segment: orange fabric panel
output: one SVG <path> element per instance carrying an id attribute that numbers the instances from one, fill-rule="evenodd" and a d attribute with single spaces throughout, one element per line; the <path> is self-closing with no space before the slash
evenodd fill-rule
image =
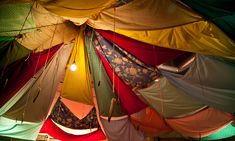
<path id="1" fill-rule="evenodd" d="M 166 123 L 162 117 L 156 112 L 152 109 L 148 107 L 148 108 L 145 109 L 135 114 L 131 115 L 131 121 L 134 126 L 147 133 L 151 135 L 159 135 L 164 133 L 168 133 L 172 131 L 172 130 Z"/>

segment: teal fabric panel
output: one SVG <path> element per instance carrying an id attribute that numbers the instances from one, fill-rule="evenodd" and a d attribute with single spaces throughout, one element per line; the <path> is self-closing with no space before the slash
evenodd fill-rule
<path id="1" fill-rule="evenodd" d="M 34 141 L 32 140 L 19 139 L 8 137 L 2 137 L 4 136 L 0 137 L 0 140 L 3 141 Z"/>
<path id="2" fill-rule="evenodd" d="M 218 140 L 227 138 L 235 136 L 235 127 L 230 124 L 227 125 L 227 126 L 217 132 L 213 134 L 208 136 L 201 139 L 203 141 L 214 140 Z"/>
<path id="3" fill-rule="evenodd" d="M 36 25 L 35 24 L 31 14 L 31 12 L 28 17 L 28 14 L 31 8 L 32 4 L 28 3 L 19 3 L 15 4 L 1 4 L 0 7 L 0 36 L 15 36 L 19 34 L 19 32 L 22 34 L 23 33 L 29 32 L 35 30 Z M 23 30 L 21 32 L 19 31 L 21 30 L 22 26 L 23 26 Z M 26 19 L 27 17 L 27 21 Z M 25 20 L 25 24 L 24 22 Z M 23 25 L 24 24 L 24 27 Z"/>
<path id="4" fill-rule="evenodd" d="M 27 140 L 36 140 L 38 134 L 40 129 L 42 126 L 43 122 L 37 123 L 25 122 L 13 120 L 7 118 L 1 117 L 0 118 L 0 136 L 3 136 L 15 138 Z"/>
<path id="5" fill-rule="evenodd" d="M 93 78 L 97 101 L 100 115 L 104 116 L 108 116 L 109 112 L 109 108 L 111 103 L 111 99 L 114 98 L 116 98 L 116 96 L 112 91 L 112 86 L 108 76 L 97 55 L 95 51 L 93 45 L 94 35 L 95 34 L 90 31 L 86 31 L 86 34 L 85 41 L 88 52 L 89 63 L 91 71 Z M 116 104 L 113 112 L 112 116 L 117 117 L 124 115 L 125 115 L 122 110 L 120 104 Z"/>
<path id="6" fill-rule="evenodd" d="M 207 18 L 212 21 L 219 27 L 229 36 L 234 40 L 235 38 L 235 1 L 233 0 L 183 0 L 183 2 Z"/>

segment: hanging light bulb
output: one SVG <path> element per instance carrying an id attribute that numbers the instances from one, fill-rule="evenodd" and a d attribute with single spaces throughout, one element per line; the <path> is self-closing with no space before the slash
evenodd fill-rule
<path id="1" fill-rule="evenodd" d="M 76 71 L 77 70 L 77 66 L 75 60 L 70 67 L 71 72 L 72 71 Z"/>

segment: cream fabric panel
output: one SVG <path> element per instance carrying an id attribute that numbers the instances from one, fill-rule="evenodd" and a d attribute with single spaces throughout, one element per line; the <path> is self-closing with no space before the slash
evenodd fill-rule
<path id="1" fill-rule="evenodd" d="M 63 18 L 62 18 L 51 13 L 44 9 L 39 3 L 35 4 L 32 10 L 32 15 L 34 20 L 37 27 L 38 28 L 34 31 L 29 33 L 23 34 L 22 38 L 17 39 L 17 43 L 18 42 L 25 47 L 31 50 L 41 51 L 44 50 L 61 43 L 67 43 L 74 39 L 77 34 L 77 32 L 76 28 L 73 24 L 64 22 Z"/>
<path id="2" fill-rule="evenodd" d="M 31 122 L 41 122 L 46 119 L 47 116 L 51 105 L 53 100 L 55 96 L 56 90 L 59 83 L 62 79 L 63 73 L 64 75 L 65 67 L 72 49 L 71 45 L 67 45 L 60 48 L 49 63 L 45 68 L 43 68 L 42 73 L 37 79 L 35 83 L 28 89 L 26 89 L 22 97 L 13 105 L 3 116 L 8 118 Z"/>
<path id="3" fill-rule="evenodd" d="M 136 30 L 142 30 L 159 29 L 176 26 L 202 20 L 202 18 L 190 9 L 181 5 L 175 1 L 171 0 L 135 0 L 127 4 L 116 8 L 111 8 L 103 11 L 97 15 L 92 16 L 88 21 L 89 25 L 95 28 L 113 30 L 115 25 L 116 29 Z"/>

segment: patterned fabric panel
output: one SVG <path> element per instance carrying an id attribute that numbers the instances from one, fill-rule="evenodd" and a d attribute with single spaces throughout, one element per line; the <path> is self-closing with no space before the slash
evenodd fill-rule
<path id="1" fill-rule="evenodd" d="M 51 114 L 51 119 L 57 123 L 66 127 L 74 129 L 83 129 L 96 128 L 98 127 L 98 123 L 96 113 L 96 111 L 94 107 L 87 116 L 80 120 L 74 115 L 71 112 L 67 106 L 63 103 L 62 103 L 60 99 L 58 99 L 55 105 Z M 79 111 L 79 106 L 78 109 Z"/>
<path id="2" fill-rule="evenodd" d="M 101 54 L 105 57 L 116 73 L 126 84 L 133 88 L 135 87 L 142 88 L 147 87 L 151 82 L 157 78 L 157 73 L 154 69 L 149 67 L 144 64 L 139 60 L 129 53 L 125 51 L 116 45 L 105 40 L 100 34 L 96 32 L 96 36 L 97 36 L 96 40 L 94 40 L 95 47 L 99 50 Z"/>

